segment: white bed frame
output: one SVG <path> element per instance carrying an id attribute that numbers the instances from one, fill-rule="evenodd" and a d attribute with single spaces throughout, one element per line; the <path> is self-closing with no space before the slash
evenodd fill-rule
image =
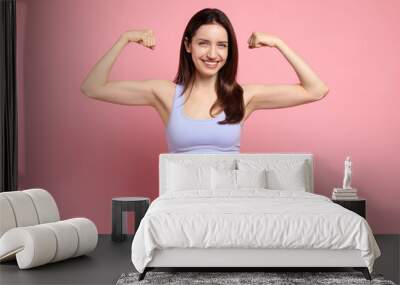
<path id="1" fill-rule="evenodd" d="M 144 272 L 139 276 L 139 280 L 143 279 L 147 271 L 151 270 L 157 267 L 235 267 L 239 268 L 250 267 L 352 267 L 355 269 L 362 271 L 366 279 L 371 280 L 369 272 L 365 262 L 362 258 L 360 250 L 299 249 L 274 249 L 234 248 L 218 249 L 212 248 L 208 249 L 188 248 L 171 248 L 169 249 L 159 249 L 155 250 L 153 258 L 148 264 Z M 307 161 L 308 169 L 307 173 L 308 181 L 306 187 L 306 191 L 314 193 L 313 178 L 313 155 L 309 153 L 240 153 L 212 154 L 164 153 L 159 155 L 159 194 L 166 192 L 166 171 L 167 161 L 173 161 L 177 159 L 202 159 L 213 160 L 223 158 L 261 158 L 303 160 Z"/>

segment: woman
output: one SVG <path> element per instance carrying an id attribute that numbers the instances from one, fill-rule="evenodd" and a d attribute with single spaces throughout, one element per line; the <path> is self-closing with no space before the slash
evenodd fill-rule
<path id="1" fill-rule="evenodd" d="M 151 49 L 155 49 L 155 39 L 151 30 L 133 30 L 125 32 L 114 45 L 93 68 L 81 86 L 81 92 L 92 98 L 117 104 L 132 105 L 145 105 L 154 107 L 159 113 L 166 127 L 167 140 L 170 152 L 240 152 L 240 134 L 243 123 L 255 110 L 288 107 L 318 101 L 328 93 L 328 88 L 303 60 L 278 37 L 259 32 L 253 32 L 248 40 L 249 48 L 272 47 L 278 48 L 295 70 L 301 83 L 292 85 L 267 85 L 251 84 L 239 85 L 236 81 L 238 62 L 238 51 L 236 37 L 232 26 L 226 15 L 221 10 L 206 8 L 196 13 L 190 20 L 184 32 L 181 43 L 179 68 L 175 80 L 107 81 L 108 75 L 114 62 L 124 46 L 131 42 L 139 43 Z"/>

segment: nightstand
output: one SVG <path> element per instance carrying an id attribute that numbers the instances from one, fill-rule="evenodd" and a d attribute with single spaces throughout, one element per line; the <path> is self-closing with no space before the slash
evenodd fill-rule
<path id="1" fill-rule="evenodd" d="M 135 233 L 150 204 L 150 199 L 146 197 L 120 197 L 118 198 L 112 198 L 112 241 L 121 241 L 125 240 L 126 236 L 127 228 L 127 212 L 135 211 Z"/>
<path id="2" fill-rule="evenodd" d="M 358 214 L 364 218 L 366 218 L 366 199 L 362 198 L 357 198 L 359 199 L 351 200 L 344 200 L 332 199 L 333 202 L 338 204 L 345 208 L 350 210 Z"/>

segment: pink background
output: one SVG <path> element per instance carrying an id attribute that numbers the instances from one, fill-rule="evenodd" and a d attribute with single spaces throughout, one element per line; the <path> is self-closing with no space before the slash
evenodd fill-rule
<path id="1" fill-rule="evenodd" d="M 17 60 L 19 123 L 19 189 L 44 188 L 51 192 L 58 204 L 62 219 L 83 216 L 95 221 L 100 233 L 111 233 L 111 198 L 121 196 L 145 196 L 155 199 L 158 192 L 158 157 L 160 153 L 168 153 L 163 124 L 157 112 L 150 107 L 118 105 L 91 99 L 81 94 L 80 85 L 92 66 L 107 52 L 123 32 L 130 29 L 151 28 L 155 33 L 157 44 L 154 51 L 137 44 L 127 45 L 113 66 L 109 80 L 173 79 L 177 70 L 180 40 L 184 29 L 191 16 L 199 10 L 208 7 L 218 8 L 225 12 L 234 26 L 239 45 L 239 83 L 290 84 L 299 82 L 295 71 L 277 49 L 269 48 L 247 49 L 247 39 L 254 30 L 278 36 L 305 60 L 329 87 L 330 91 L 326 98 L 314 103 L 283 109 L 257 110 L 245 123 L 241 140 L 241 152 L 309 152 L 315 155 L 315 193 L 330 196 L 333 187 L 340 187 L 343 179 L 343 161 L 348 154 L 353 160 L 353 187 L 359 188 L 359 195 L 367 199 L 367 219 L 376 234 L 400 234 L 400 198 L 398 169 L 400 138 L 400 97 L 398 93 L 399 76 L 400 26 L 398 22 L 399 1 L 353 1 L 341 0 L 319 1 L 211 1 L 45 0 L 17 0 Z"/>

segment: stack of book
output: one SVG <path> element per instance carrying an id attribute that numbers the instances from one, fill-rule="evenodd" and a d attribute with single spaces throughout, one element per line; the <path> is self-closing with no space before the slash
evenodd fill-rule
<path id="1" fill-rule="evenodd" d="M 354 200 L 358 199 L 357 191 L 358 190 L 354 188 L 350 189 L 334 188 L 334 190 L 332 194 L 332 199 L 339 200 Z"/>

